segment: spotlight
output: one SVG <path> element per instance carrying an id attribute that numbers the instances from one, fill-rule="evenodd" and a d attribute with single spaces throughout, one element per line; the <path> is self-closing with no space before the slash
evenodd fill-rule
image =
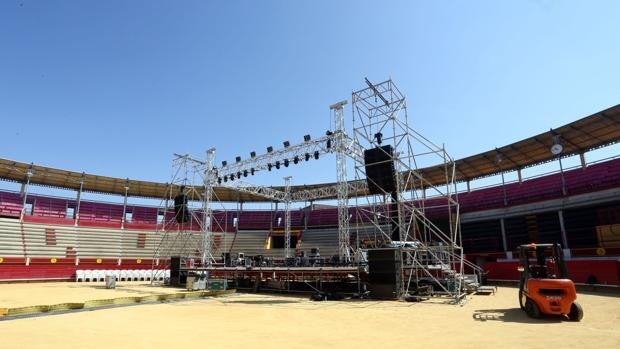
<path id="1" fill-rule="evenodd" d="M 378 144 L 381 145 L 382 143 L 382 138 L 383 136 L 381 132 L 379 132 L 374 135 L 376 139 Z"/>
<path id="2" fill-rule="evenodd" d="M 329 136 L 333 135 L 333 132 L 329 130 L 327 130 L 325 134 L 327 136 Z"/>
<path id="3" fill-rule="evenodd" d="M 280 161 L 276 161 L 275 165 L 276 169 L 280 169 Z"/>
<path id="4" fill-rule="evenodd" d="M 241 162 L 241 157 L 240 156 L 236 156 L 235 160 L 236 158 L 236 162 Z"/>
<path id="5" fill-rule="evenodd" d="M 233 181 L 234 181 L 235 177 L 234 174 L 231 174 L 230 176 L 230 180 Z"/>
<path id="6" fill-rule="evenodd" d="M 237 178 L 240 179 L 241 177 L 241 172 L 239 172 L 241 171 L 237 172 Z"/>
<path id="7" fill-rule="evenodd" d="M 305 161 L 309 161 L 309 160 L 311 156 L 311 154 L 309 153 L 305 153 Z"/>
<path id="8" fill-rule="evenodd" d="M 284 141 L 283 144 L 284 147 L 287 148 L 291 145 L 290 144 L 289 141 Z"/>
<path id="9" fill-rule="evenodd" d="M 272 164 L 270 163 L 267 164 L 268 170 L 269 171 L 271 171 L 272 167 Z"/>
<path id="10" fill-rule="evenodd" d="M 304 140 L 305 142 L 309 142 L 311 140 L 311 136 L 309 135 L 304 135 Z"/>
<path id="11" fill-rule="evenodd" d="M 299 160 L 299 157 L 297 156 L 295 156 L 293 160 L 293 161 L 294 164 L 298 164 Z"/>
<path id="12" fill-rule="evenodd" d="M 256 156 L 256 152 L 254 151 L 253 150 L 250 154 L 251 158 L 255 158 Z"/>
<path id="13" fill-rule="evenodd" d="M 284 161 L 284 166 L 287 167 L 289 166 L 289 161 L 290 160 L 286 159 Z"/>
<path id="14" fill-rule="evenodd" d="M 226 167 L 227 165 L 227 161 L 222 161 L 222 167 Z"/>
<path id="15" fill-rule="evenodd" d="M 221 184 L 222 183 L 222 179 L 220 176 L 217 181 L 218 181 L 218 184 Z"/>
<path id="16" fill-rule="evenodd" d="M 319 151 L 315 151 L 314 154 L 314 158 L 318 160 L 319 158 Z"/>
<path id="17" fill-rule="evenodd" d="M 267 152 L 269 153 L 273 152 L 273 147 L 272 146 L 268 146 L 267 148 Z"/>
<path id="18" fill-rule="evenodd" d="M 256 174 L 255 173 L 255 168 L 251 168 L 250 173 L 252 175 Z"/>
<path id="19" fill-rule="evenodd" d="M 327 150 L 328 149 L 330 149 L 332 145 L 332 143 L 331 139 L 328 139 L 326 143 Z"/>
<path id="20" fill-rule="evenodd" d="M 246 170 L 243 171 L 243 176 L 246 177 L 248 176 L 248 171 Z"/>
<path id="21" fill-rule="evenodd" d="M 226 182 L 228 181 L 228 177 L 226 175 L 224 178 L 223 176 L 224 182 Z"/>

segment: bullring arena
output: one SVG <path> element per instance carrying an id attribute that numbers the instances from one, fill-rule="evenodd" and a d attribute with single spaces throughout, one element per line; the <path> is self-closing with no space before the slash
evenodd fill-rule
<path id="1" fill-rule="evenodd" d="M 204 345 L 215 347 L 377 347 L 387 345 L 407 345 L 475 347 L 537 347 L 614 348 L 620 345 L 618 288 L 620 284 L 620 160 L 617 155 L 588 162 L 590 151 L 612 146 L 620 141 L 620 105 L 610 108 L 531 137 L 466 158 L 456 159 L 410 126 L 404 95 L 391 80 L 375 83 L 366 79 L 362 88 L 353 92 L 351 98 L 329 106 L 334 126 L 323 135 L 305 135 L 302 140 L 227 161 L 216 162 L 217 148 L 207 149 L 205 157 L 174 154 L 170 182 L 163 183 L 107 177 L 1 159 L 0 177 L 17 190 L 2 189 L 0 199 L 0 348 L 103 347 L 147 348 Z M 251 184 L 254 174 L 277 174 L 280 167 L 305 166 L 328 155 L 336 159 L 337 182 L 295 186 L 290 176 L 274 187 Z M 576 287 L 583 318 L 572 311 L 545 316 L 543 304 L 530 308 L 537 295 L 552 302 L 567 294 L 547 288 L 538 295 L 521 293 L 531 279 L 550 283 L 563 278 Z M 567 267 L 568 275 L 540 274 L 528 262 L 548 269 L 550 255 L 525 255 L 523 249 L 549 244 L 558 247 L 551 266 Z M 532 178 L 523 177 L 522 170 L 558 160 L 561 170 Z M 476 179 L 501 175 L 502 182 L 480 188 L 470 186 Z M 116 196 L 117 202 L 82 200 L 84 192 Z M 71 198 L 45 195 L 40 188 L 59 188 L 76 193 Z M 129 198 L 157 200 L 158 206 L 127 203 Z M 353 126 L 345 128 L 344 108 L 352 108 Z M 579 158 L 576 167 L 562 167 L 563 158 Z M 255 203 L 270 203 L 269 210 L 252 209 Z M 517 181 L 504 181 L 506 173 L 517 174 Z"/>

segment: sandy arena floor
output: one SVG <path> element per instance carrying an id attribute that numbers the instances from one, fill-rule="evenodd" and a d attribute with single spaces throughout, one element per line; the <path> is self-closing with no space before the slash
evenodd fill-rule
<path id="1" fill-rule="evenodd" d="M 367 301 L 313 302 L 304 297 L 245 294 L 235 294 L 213 298 L 158 304 L 149 304 L 0 321 L 0 348 L 172 348 L 193 347 L 216 348 L 359 348 L 415 347 L 438 348 L 449 346 L 460 348 L 620 348 L 620 297 L 597 294 L 580 294 L 579 299 L 586 313 L 581 323 L 548 319 L 530 319 L 518 307 L 516 289 L 503 287 L 492 296 L 473 295 L 463 306 L 441 304 Z M 64 283 L 0 285 L 0 307 L 8 307 L 162 293 L 179 291 L 171 288 L 154 288 L 134 283 L 122 284 L 117 290 L 106 290 L 100 285 Z"/>

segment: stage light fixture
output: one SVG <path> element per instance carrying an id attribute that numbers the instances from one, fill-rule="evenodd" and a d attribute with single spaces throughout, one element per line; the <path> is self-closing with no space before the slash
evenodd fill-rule
<path id="1" fill-rule="evenodd" d="M 304 135 L 304 140 L 305 142 L 309 142 L 311 140 L 311 136 L 309 135 Z"/>
<path id="2" fill-rule="evenodd" d="M 374 135 L 375 139 L 376 137 L 377 143 L 377 144 L 381 145 L 382 143 L 382 138 L 383 136 L 381 132 L 379 132 Z"/>
<path id="3" fill-rule="evenodd" d="M 289 161 L 290 160 L 286 159 L 284 161 L 284 166 L 287 167 L 289 166 Z"/>
<path id="4" fill-rule="evenodd" d="M 246 170 L 243 171 L 243 176 L 246 177 L 248 176 L 248 171 Z"/>
<path id="5" fill-rule="evenodd" d="M 230 175 L 230 180 L 233 181 L 234 181 L 235 177 L 235 175 L 233 174 Z"/>
<path id="6" fill-rule="evenodd" d="M 272 146 L 268 146 L 267 148 L 267 152 L 269 153 L 273 152 L 273 147 Z"/>
<path id="7" fill-rule="evenodd" d="M 318 160 L 319 158 L 319 151 L 315 151 L 314 154 L 314 158 Z"/>
<path id="8" fill-rule="evenodd" d="M 256 152 L 254 151 L 253 150 L 250 154 L 251 158 L 255 158 L 256 156 Z"/>
<path id="9" fill-rule="evenodd" d="M 331 139 L 328 139 L 326 143 L 327 150 L 328 149 L 330 149 L 332 145 L 332 143 Z"/>
<path id="10" fill-rule="evenodd" d="M 224 182 L 226 182 L 228 181 L 228 177 L 226 175 L 224 178 L 223 176 Z"/>
<path id="11" fill-rule="evenodd" d="M 269 171 L 271 171 L 272 167 L 272 164 L 270 163 L 267 164 L 268 170 Z"/>
<path id="12" fill-rule="evenodd" d="M 333 132 L 329 130 L 327 130 L 325 134 L 327 136 L 329 136 L 333 135 Z"/>
<path id="13" fill-rule="evenodd" d="M 276 161 L 275 165 L 276 169 L 280 169 L 280 161 Z"/>
<path id="14" fill-rule="evenodd" d="M 287 148 L 290 146 L 290 142 L 288 141 L 284 141 L 283 144 L 284 147 Z"/>
<path id="15" fill-rule="evenodd" d="M 238 172 L 237 173 L 237 178 L 240 179 L 242 174 L 240 171 Z"/>
<path id="16" fill-rule="evenodd" d="M 222 161 L 222 167 L 226 167 L 227 165 L 227 161 Z"/>
<path id="17" fill-rule="evenodd" d="M 255 174 L 255 168 L 251 168 L 250 170 L 250 174 L 253 175 Z"/>
<path id="18" fill-rule="evenodd" d="M 294 164 L 298 164 L 299 160 L 299 157 L 297 156 L 295 156 L 293 160 L 293 161 Z"/>
<path id="19" fill-rule="evenodd" d="M 236 159 L 237 164 L 239 162 L 241 162 L 241 157 L 240 156 L 236 156 L 235 161 Z"/>
<path id="20" fill-rule="evenodd" d="M 217 180 L 219 185 L 220 184 L 222 183 L 222 178 L 220 177 L 219 176 Z"/>
<path id="21" fill-rule="evenodd" d="M 311 154 L 309 153 L 305 153 L 305 161 L 309 161 L 309 160 L 311 156 Z"/>

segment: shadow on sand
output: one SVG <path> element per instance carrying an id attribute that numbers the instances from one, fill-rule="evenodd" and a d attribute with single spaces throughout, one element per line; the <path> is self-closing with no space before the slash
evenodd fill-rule
<path id="1" fill-rule="evenodd" d="M 475 310 L 473 313 L 474 320 L 481 321 L 498 321 L 519 323 L 538 324 L 545 324 L 562 322 L 563 318 L 559 316 L 543 316 L 537 319 L 529 317 L 525 312 L 519 308 L 510 308 L 506 309 L 489 309 Z"/>
<path id="2" fill-rule="evenodd" d="M 284 304 L 299 303 L 298 301 L 292 300 L 272 299 L 274 300 L 226 300 L 225 303 L 250 304 Z"/>

